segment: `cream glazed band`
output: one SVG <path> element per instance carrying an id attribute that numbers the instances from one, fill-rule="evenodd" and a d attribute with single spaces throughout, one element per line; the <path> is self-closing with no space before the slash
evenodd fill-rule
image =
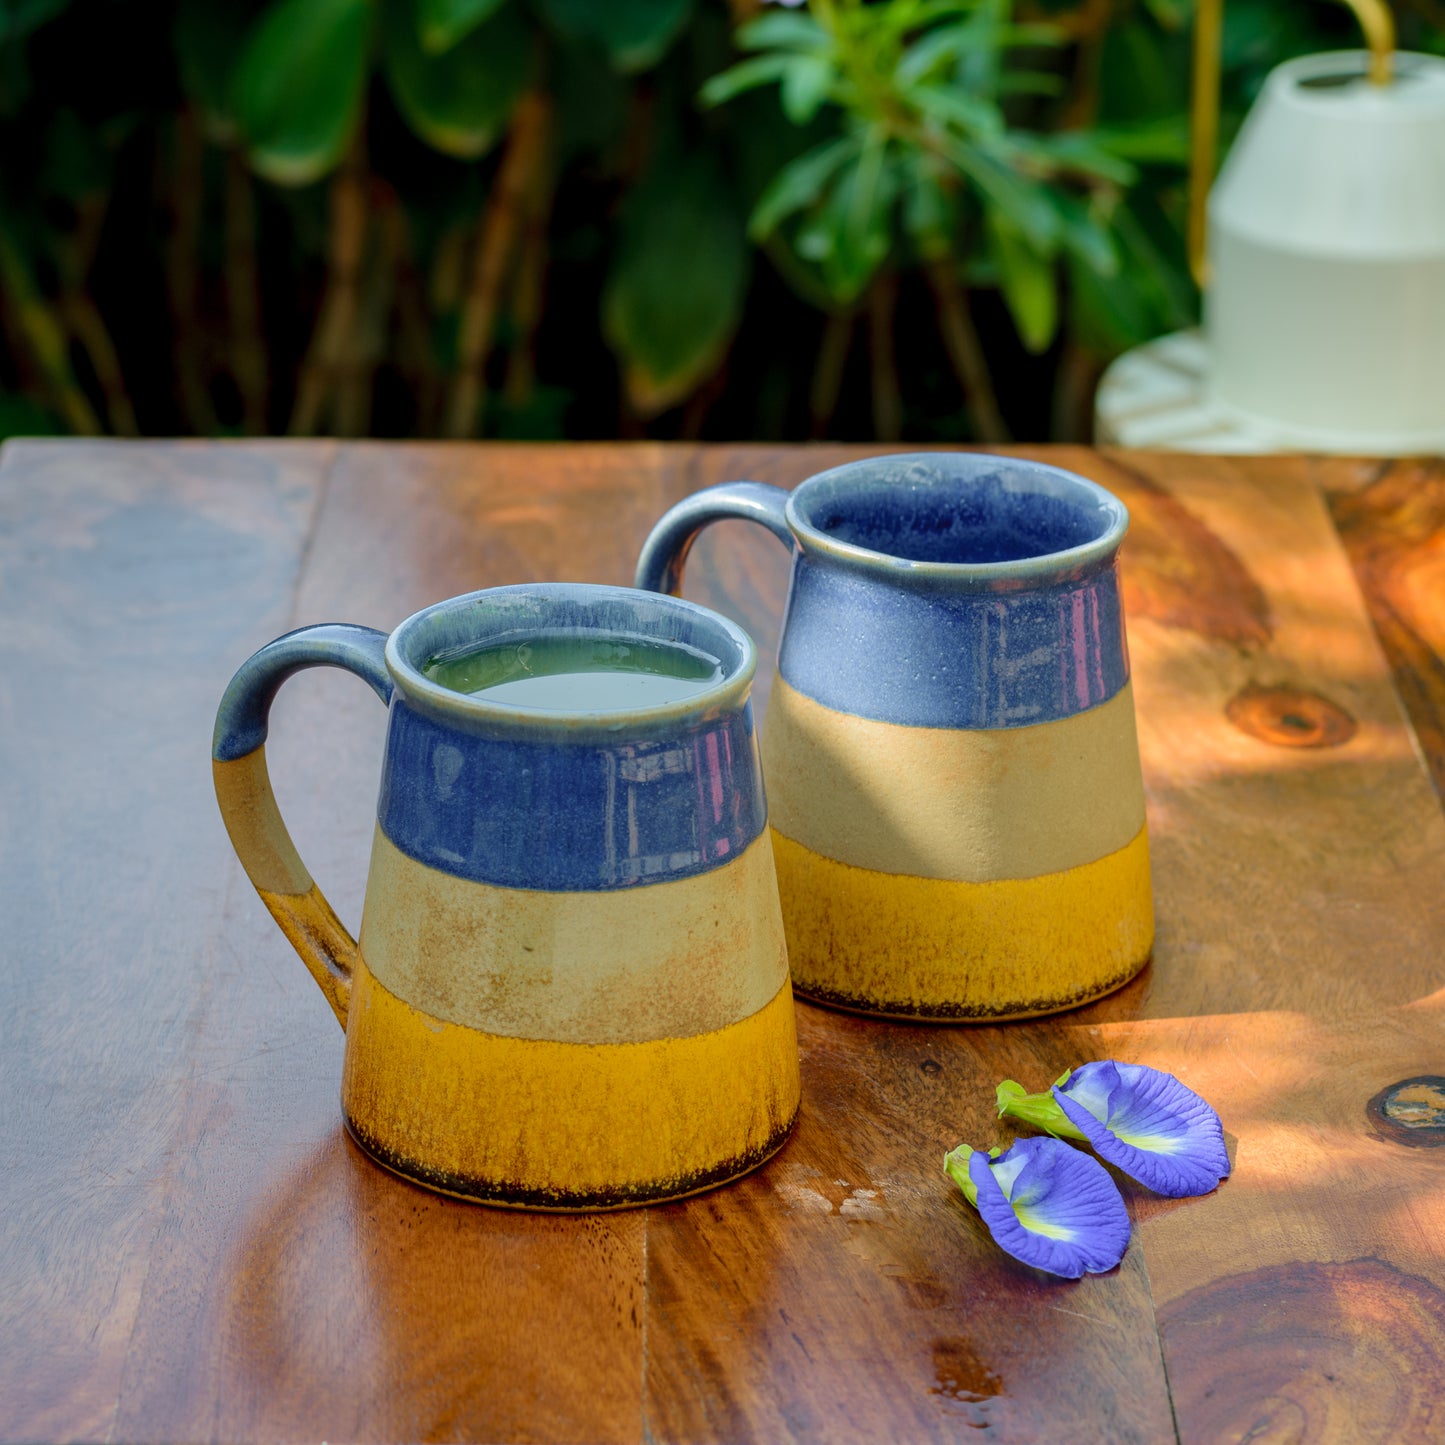
<path id="1" fill-rule="evenodd" d="M 1154 919 L 1145 811 L 1131 682 L 1098 706 L 1047 722 L 1001 729 L 914 727 L 834 711 L 776 678 L 761 744 L 794 987 L 821 1002 L 903 1017 L 985 1021 L 1043 1014 L 1108 993 L 1138 972 L 1152 949 Z"/>
<path id="2" fill-rule="evenodd" d="M 772 846 L 765 830 L 732 861 L 687 877 L 615 890 L 551 891 L 504 887 L 444 873 L 408 856 L 376 828 L 359 951 L 376 982 L 434 1019 L 499 1036 L 588 1044 L 618 1044 L 697 1035 L 728 1027 L 764 1008 L 787 982 L 789 968 L 776 900 Z"/>

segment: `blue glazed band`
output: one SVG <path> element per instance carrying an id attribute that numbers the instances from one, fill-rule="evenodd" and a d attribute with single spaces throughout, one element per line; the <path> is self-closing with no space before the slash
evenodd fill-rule
<path id="1" fill-rule="evenodd" d="M 1084 579 L 1023 592 L 948 592 L 900 585 L 812 559 L 804 552 L 795 562 L 789 610 L 779 658 L 779 674 L 798 691 L 835 710 L 901 725 L 958 728 L 1004 728 L 1058 720 L 1109 700 L 1128 681 L 1129 669 L 1116 570 L 1111 566 Z"/>
<path id="2" fill-rule="evenodd" d="M 683 878 L 725 864 L 744 850 L 762 831 L 767 816 L 749 704 L 666 736 L 563 742 L 520 735 L 498 736 L 445 726 L 398 697 L 394 703 L 378 811 L 381 829 L 400 850 L 424 864 L 459 877 L 505 887 L 556 890 L 605 890 Z"/>
<path id="3" fill-rule="evenodd" d="M 387 644 L 386 661 L 396 684 L 378 811 L 379 825 L 396 847 L 416 860 L 453 875 L 504 887 L 556 890 L 604 890 L 678 879 L 723 865 L 747 847 L 765 827 L 766 807 L 748 696 L 757 656 L 750 640 L 738 626 L 690 602 L 631 589 L 574 584 L 542 584 L 496 589 L 448 600 L 401 623 Z M 676 703 L 631 710 L 566 713 L 500 705 L 445 689 L 424 676 L 428 659 L 463 649 L 537 636 L 586 632 L 678 643 L 719 659 L 723 678 L 708 690 Z"/>

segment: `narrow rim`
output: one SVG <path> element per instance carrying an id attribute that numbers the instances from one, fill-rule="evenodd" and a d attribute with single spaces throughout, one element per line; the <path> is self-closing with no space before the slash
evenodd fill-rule
<path id="1" fill-rule="evenodd" d="M 993 454 L 924 452 L 881 456 L 843 464 L 812 476 L 793 490 L 785 505 L 785 517 L 801 548 L 900 582 L 929 583 L 957 590 L 991 590 L 1012 585 L 1069 580 L 1089 574 L 1110 563 L 1127 533 L 1130 518 L 1126 505 L 1104 487 L 1082 476 L 1044 463 Z M 852 496 L 894 473 L 904 474 L 909 468 L 927 468 L 942 486 L 1010 474 L 1020 483 L 1014 489 L 1022 495 L 1044 495 L 1089 505 L 1101 514 L 1105 527 L 1098 537 L 1074 547 L 1014 560 L 984 563 L 948 563 L 911 560 L 836 539 L 810 521 L 810 509 L 825 498 Z M 899 475 L 899 485 L 906 485 L 907 476 Z"/>
<path id="2" fill-rule="evenodd" d="M 392 631 L 385 645 L 385 660 L 393 681 L 408 701 L 448 721 L 504 731 L 534 733 L 541 729 L 571 734 L 677 727 L 745 705 L 758 662 L 755 644 L 743 629 L 724 616 L 685 599 L 624 587 L 579 583 L 537 583 L 485 589 L 444 600 L 409 616 Z M 632 608 L 639 619 L 672 620 L 680 632 L 691 631 L 694 636 L 625 632 L 617 626 L 599 626 L 597 630 L 699 648 L 698 632 L 722 645 L 700 648 L 716 658 L 724 673 L 720 681 L 685 699 L 634 708 L 566 711 L 504 704 L 457 692 L 427 678 L 415 660 L 440 625 L 473 608 L 485 622 L 489 605 L 538 602 L 540 615 L 549 604 L 567 603 L 600 609 L 608 605 Z M 479 624 L 474 639 L 477 646 L 486 646 L 488 638 L 547 633 L 550 627 L 541 615 L 530 625 L 499 613 L 494 619 L 503 624 L 490 630 Z"/>

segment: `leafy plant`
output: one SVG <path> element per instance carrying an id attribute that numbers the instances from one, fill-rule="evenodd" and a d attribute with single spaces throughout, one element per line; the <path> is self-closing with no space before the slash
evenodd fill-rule
<path id="1" fill-rule="evenodd" d="M 1192 320 L 1196 299 L 1182 260 L 1190 0 L 814 0 L 806 12 L 723 0 L 174 0 L 167 6 L 0 0 L 0 429 L 219 434 L 570 435 L 915 437 L 920 442 L 1086 432 L 1093 381 L 1116 352 Z M 1357 43 L 1344 6 L 1229 0 L 1224 38 L 1226 138 L 1273 64 L 1296 53 Z M 1402 46 L 1445 51 L 1436 0 L 1401 0 Z"/>
<path id="2" fill-rule="evenodd" d="M 1009 97 L 1054 95 L 1063 84 L 1052 54 L 1064 37 L 1054 27 L 1014 24 L 1008 0 L 884 0 L 817 0 L 811 13 L 769 13 L 740 30 L 739 45 L 753 55 L 708 82 L 704 102 L 717 105 L 752 87 L 777 84 L 787 119 L 803 125 L 827 108 L 835 133 L 780 170 L 753 212 L 749 233 L 759 242 L 780 241 L 793 271 L 840 309 L 852 305 L 886 266 L 922 265 L 968 360 L 960 359 L 961 377 L 985 412 L 984 430 L 1002 432 L 961 286 L 972 276 L 994 279 L 1029 350 L 1039 353 L 1052 343 L 1059 323 L 1058 266 L 1069 258 L 1106 277 L 1118 272 L 1118 255 L 1109 222 L 1124 190 L 1136 181 L 1136 169 L 1097 135 L 1079 127 L 1048 134 L 1011 123 Z"/>

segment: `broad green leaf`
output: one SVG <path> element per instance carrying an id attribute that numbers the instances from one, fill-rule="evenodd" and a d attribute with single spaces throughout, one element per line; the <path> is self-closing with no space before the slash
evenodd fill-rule
<path id="1" fill-rule="evenodd" d="M 1022 237 L 994 214 L 989 216 L 987 226 L 991 248 L 997 265 L 1001 289 L 1020 336 L 1028 350 L 1036 354 L 1046 350 L 1056 334 L 1058 323 L 1058 292 L 1053 261 L 1034 250 Z"/>
<path id="2" fill-rule="evenodd" d="M 283 185 L 304 185 L 319 179 L 338 163 L 348 148 L 360 114 L 367 79 L 372 8 L 368 0 L 274 0 L 250 30 L 235 73 L 234 110 L 246 141 L 249 160 L 259 175 Z"/>
<path id="3" fill-rule="evenodd" d="M 785 166 L 763 193 L 750 218 L 748 232 L 754 242 L 766 239 L 784 219 L 818 201 L 837 171 L 858 152 L 861 142 L 857 135 L 849 135 L 816 147 Z"/>
<path id="4" fill-rule="evenodd" d="M 704 106 L 717 106 L 747 91 L 776 82 L 793 62 L 790 56 L 778 54 L 769 54 L 749 58 L 710 78 L 700 90 L 699 99 Z"/>
<path id="5" fill-rule="evenodd" d="M 207 129 L 215 141 L 228 145 L 236 136 L 236 120 L 233 112 L 235 68 L 252 11 L 240 0 L 179 0 L 172 28 L 172 43 L 183 89 L 203 115 Z"/>
<path id="6" fill-rule="evenodd" d="M 427 55 L 421 45 L 415 20 L 417 0 L 392 0 L 385 13 L 385 67 L 388 82 L 399 111 L 416 134 L 435 149 L 460 159 L 473 159 L 485 153 L 502 133 L 516 101 L 529 80 L 533 48 L 532 31 L 518 6 L 509 4 L 442 55 Z"/>
<path id="7" fill-rule="evenodd" d="M 605 336 L 621 360 L 626 388 L 632 404 L 642 416 L 656 415 L 684 399 L 718 366 L 738 325 L 747 284 L 749 255 L 741 214 L 715 163 L 704 154 L 688 156 L 685 162 L 660 167 L 626 200 L 617 251 L 603 293 L 602 314 Z"/>
<path id="8" fill-rule="evenodd" d="M 688 22 L 694 0 L 539 0 L 540 8 L 551 25 L 563 35 L 593 40 L 605 50 L 614 68 L 629 74 L 650 68 L 659 61 Z"/>
<path id="9" fill-rule="evenodd" d="M 740 48 L 751 50 L 781 49 L 805 52 L 820 52 L 832 49 L 832 42 L 827 32 L 807 13 L 782 11 L 773 11 L 749 22 L 738 29 L 735 38 Z"/>
<path id="10" fill-rule="evenodd" d="M 802 56 L 790 60 L 782 78 L 781 99 L 783 111 L 794 125 L 803 125 L 811 121 L 827 98 L 836 75 L 831 59 L 821 56 Z"/>
<path id="11" fill-rule="evenodd" d="M 479 25 L 497 11 L 504 0 L 420 0 L 418 20 L 421 46 L 430 55 L 440 55 L 464 39 Z"/>

